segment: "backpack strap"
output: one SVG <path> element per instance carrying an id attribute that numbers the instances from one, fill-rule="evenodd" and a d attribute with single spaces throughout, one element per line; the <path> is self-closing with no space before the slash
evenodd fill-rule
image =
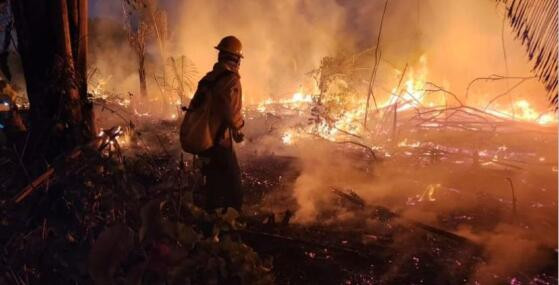
<path id="1" fill-rule="evenodd" d="M 221 123 L 221 124 L 218 129 L 214 138 L 214 144 L 216 144 L 218 143 L 220 138 L 222 138 L 225 134 L 225 132 L 229 130 L 229 129 L 225 123 Z M 220 81 L 221 79 L 226 77 L 226 76 L 231 74 L 235 74 L 236 73 L 226 70 L 225 70 L 215 77 L 211 82 L 211 84 L 214 84 Z"/>
<path id="2" fill-rule="evenodd" d="M 207 75 L 199 81 L 197 89 L 186 111 L 192 111 L 198 107 L 204 102 L 205 98 L 209 92 L 217 82 L 226 76 L 234 72 L 225 70 L 216 76 Z"/>

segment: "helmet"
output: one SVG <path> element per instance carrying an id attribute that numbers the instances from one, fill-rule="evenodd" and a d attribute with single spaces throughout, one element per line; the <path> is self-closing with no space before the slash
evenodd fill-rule
<path id="1" fill-rule="evenodd" d="M 239 39 L 233 36 L 228 36 L 223 38 L 215 48 L 220 51 L 227 52 L 238 56 L 242 58 L 243 58 L 242 51 L 242 44 Z"/>

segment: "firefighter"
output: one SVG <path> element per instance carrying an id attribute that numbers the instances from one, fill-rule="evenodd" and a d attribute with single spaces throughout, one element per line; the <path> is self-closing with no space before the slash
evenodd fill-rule
<path id="1" fill-rule="evenodd" d="M 242 100 L 242 92 L 239 71 L 240 62 L 243 57 L 241 43 L 235 36 L 227 36 L 221 40 L 215 48 L 219 51 L 217 63 L 213 66 L 213 70 L 206 75 L 199 83 L 199 89 L 201 84 L 208 84 L 211 90 L 212 102 L 212 108 L 218 116 L 212 116 L 212 120 L 220 120 L 214 124 L 219 126 L 213 146 L 199 155 L 204 162 L 201 171 L 205 177 L 206 209 L 212 211 L 218 208 L 233 208 L 240 212 L 242 205 L 241 172 L 233 146 L 233 141 L 239 143 L 243 141 L 244 136 L 240 130 L 244 125 L 244 120 L 241 112 Z M 195 95 L 190 106 L 195 106 L 198 99 Z"/>

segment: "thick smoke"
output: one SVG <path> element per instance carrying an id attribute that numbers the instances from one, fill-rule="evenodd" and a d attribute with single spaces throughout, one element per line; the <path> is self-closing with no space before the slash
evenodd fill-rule
<path id="1" fill-rule="evenodd" d="M 202 71 L 210 69 L 216 55 L 212 48 L 225 35 L 234 34 L 244 42 L 246 58 L 242 65 L 243 83 L 245 87 L 245 100 L 251 104 L 265 99 L 289 96 L 309 77 L 304 75 L 318 66 L 322 58 L 342 52 L 359 52 L 375 46 L 384 5 L 384 1 L 299 0 L 279 1 L 226 1 L 222 0 L 198 1 L 184 1 L 180 6 L 180 24 L 175 28 L 176 50 L 189 56 Z M 504 10 L 491 1 L 467 1 L 463 2 L 435 0 L 423 1 L 393 0 L 388 3 L 380 45 L 383 60 L 380 67 L 378 86 L 391 89 L 395 83 L 392 75 L 395 68 L 401 70 L 407 62 L 412 67 L 423 54 L 427 57 L 429 71 L 428 80 L 443 86 L 461 96 L 465 94 L 466 88 L 472 79 L 495 74 L 517 76 L 528 76 L 531 72 L 522 48 L 503 19 Z M 502 92 L 517 81 L 478 83 L 471 91 L 471 103 L 477 103 Z M 511 94 L 517 98 L 530 98 L 530 102 L 542 108 L 546 108 L 545 91 L 535 79 L 524 84 Z M 506 53 L 506 65 L 503 45 Z"/>
<path id="2" fill-rule="evenodd" d="M 331 0 L 246 1 L 241 0 L 181 1 L 160 1 L 159 6 L 169 17 L 169 56 L 185 55 L 194 63 L 197 71 L 193 80 L 201 78 L 210 69 L 216 58 L 216 51 L 212 48 L 226 35 L 235 35 L 243 41 L 245 57 L 241 68 L 246 104 L 254 104 L 268 98 L 276 99 L 290 96 L 302 85 L 312 80 L 307 73 L 318 67 L 322 58 L 344 52 L 348 54 L 375 47 L 385 1 L 356 0 L 352 1 Z M 392 0 L 388 2 L 379 48 L 382 52 L 376 87 L 381 95 L 384 88 L 390 90 L 397 83 L 394 74 L 395 69 L 402 70 L 406 63 L 413 67 L 423 54 L 427 60 L 428 80 L 452 91 L 464 100 L 466 89 L 472 79 L 491 75 L 530 76 L 531 72 L 523 48 L 503 19 L 504 9 L 492 1 Z M 110 66 L 102 70 L 107 76 L 115 74 L 129 74 L 114 81 L 109 87 L 138 94 L 138 87 L 134 81 L 137 61 L 126 39 L 103 39 L 103 46 L 94 47 L 99 55 L 92 63 L 97 66 Z M 480 81 L 471 88 L 468 103 L 480 105 L 516 84 L 517 80 Z M 541 111 L 547 108 L 545 91 L 537 80 L 529 80 L 511 92 L 512 99 L 526 98 Z M 154 77 L 158 72 L 158 46 L 153 37 L 147 41 L 148 83 L 152 96 L 161 96 Z M 96 17 L 107 18 L 116 23 L 124 23 L 121 4 L 117 1 L 94 1 L 92 7 Z M 495 103 L 504 106 L 510 103 L 507 96 Z M 371 63 L 364 63 L 363 69 L 372 68 Z"/>
<path id="3" fill-rule="evenodd" d="M 302 1 L 298 0 L 278 1 L 245 1 L 237 0 L 231 1 L 212 0 L 208 1 L 185 1 L 181 9 L 182 13 L 180 27 L 177 31 L 180 40 L 177 47 L 190 57 L 202 71 L 209 70 L 216 58 L 214 47 L 223 36 L 234 35 L 243 41 L 245 58 L 242 63 L 241 70 L 245 102 L 252 104 L 268 98 L 279 98 L 291 95 L 305 79 L 305 74 L 318 66 L 322 57 L 334 52 L 339 42 L 343 41 L 345 36 L 340 26 L 343 21 L 343 10 L 333 1 Z"/>

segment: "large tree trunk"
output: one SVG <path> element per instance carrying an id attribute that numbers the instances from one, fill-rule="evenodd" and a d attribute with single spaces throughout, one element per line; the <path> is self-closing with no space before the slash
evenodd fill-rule
<path id="1" fill-rule="evenodd" d="M 14 17 L 18 44 L 17 48 L 22 62 L 30 106 L 29 135 L 26 157 L 28 159 L 45 158 L 49 160 L 63 152 L 88 141 L 94 136 L 95 131 L 93 127 L 91 106 L 87 99 L 87 87 L 84 72 L 86 57 L 80 57 L 80 51 L 86 51 L 85 47 L 78 47 L 88 43 L 84 40 L 87 36 L 87 10 L 82 8 L 87 6 L 87 0 L 54 0 L 46 1 L 24 0 L 11 0 L 11 6 Z"/>

